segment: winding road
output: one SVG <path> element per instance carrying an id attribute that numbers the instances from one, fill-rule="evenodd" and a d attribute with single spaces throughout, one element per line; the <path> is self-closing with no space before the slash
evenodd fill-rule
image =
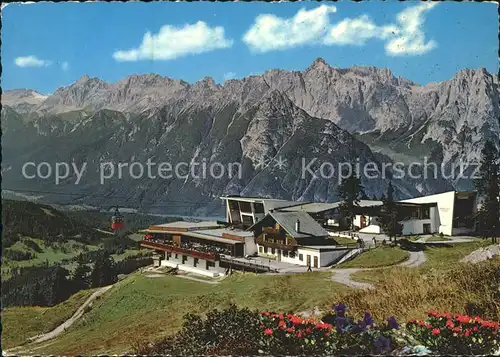
<path id="1" fill-rule="evenodd" d="M 35 336 L 29 339 L 30 343 L 37 344 L 54 338 L 61 334 L 80 318 L 83 316 L 87 307 L 92 305 L 92 303 L 110 289 L 114 285 L 108 285 L 110 286 L 101 287 L 90 296 L 77 310 L 70 318 L 58 326 L 53 330 L 47 333 L 41 335 Z M 18 346 L 2 352 L 2 356 L 18 356 L 25 353 L 22 353 L 26 346 Z"/>
<path id="2" fill-rule="evenodd" d="M 375 287 L 373 284 L 355 281 L 351 279 L 351 274 L 361 271 L 380 270 L 388 267 L 380 267 L 376 268 L 354 268 L 338 269 L 334 269 L 334 273 L 330 280 L 332 280 L 351 287 L 359 289 L 374 289 Z M 408 259 L 401 263 L 394 266 L 410 267 L 411 268 L 418 267 L 426 261 L 426 258 L 423 251 L 418 251 L 416 252 L 409 252 L 409 255 Z"/>

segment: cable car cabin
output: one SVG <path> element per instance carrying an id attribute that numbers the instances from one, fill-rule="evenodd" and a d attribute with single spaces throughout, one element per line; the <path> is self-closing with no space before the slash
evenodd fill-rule
<path id="1" fill-rule="evenodd" d="M 112 230 L 116 230 L 123 229 L 125 226 L 123 216 L 119 211 L 118 208 L 116 208 L 113 216 L 112 217 L 112 222 L 111 226 Z"/>

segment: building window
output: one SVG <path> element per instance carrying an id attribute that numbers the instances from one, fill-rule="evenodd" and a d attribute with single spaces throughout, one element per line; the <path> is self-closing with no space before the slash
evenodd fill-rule
<path id="1" fill-rule="evenodd" d="M 196 267 L 198 265 L 199 261 L 199 259 L 198 258 L 194 258 L 194 267 Z"/>
<path id="2" fill-rule="evenodd" d="M 426 234 L 430 234 L 431 232 L 431 225 L 429 224 L 423 224 L 423 233 Z"/>
<path id="3" fill-rule="evenodd" d="M 250 202 L 239 202 L 239 205 L 241 212 L 250 213 L 252 213 L 251 204 Z"/>
<path id="4" fill-rule="evenodd" d="M 259 252 L 262 253 L 263 253 L 264 250 L 262 246 L 259 247 Z"/>
<path id="5" fill-rule="evenodd" d="M 242 215 L 243 225 L 247 227 L 249 227 L 253 225 L 254 223 L 253 218 L 252 216 Z"/>
<path id="6" fill-rule="evenodd" d="M 303 261 L 303 254 L 299 254 L 299 260 L 302 261 Z"/>
<path id="7" fill-rule="evenodd" d="M 264 205 L 261 203 L 254 203 L 254 212 L 258 214 L 263 214 L 264 212 Z"/>
<path id="8" fill-rule="evenodd" d="M 275 254 L 275 248 L 271 248 L 271 254 Z"/>
<path id="9" fill-rule="evenodd" d="M 229 201 L 229 206 L 231 210 L 239 211 L 239 206 L 237 201 L 229 200 L 228 203 Z"/>
<path id="10" fill-rule="evenodd" d="M 269 252 L 269 248 L 267 247 L 265 247 L 265 253 L 267 254 Z"/>
<path id="11" fill-rule="evenodd" d="M 424 207 L 422 213 L 422 219 L 429 219 L 430 217 L 430 208 L 428 207 Z"/>

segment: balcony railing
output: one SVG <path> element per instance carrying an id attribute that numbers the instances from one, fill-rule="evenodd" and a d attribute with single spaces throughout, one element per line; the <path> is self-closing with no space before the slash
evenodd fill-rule
<path id="1" fill-rule="evenodd" d="M 219 255 L 215 253 L 201 252 L 191 249 L 182 248 L 174 245 L 165 244 L 143 240 L 140 243 L 141 246 L 146 248 L 157 249 L 164 251 L 188 255 L 192 257 L 212 261 L 219 260 Z"/>
<path id="2" fill-rule="evenodd" d="M 281 235 L 275 235 L 267 233 L 263 233 L 256 238 L 256 243 L 265 247 L 267 247 L 285 250 L 292 250 L 298 245 L 295 239 Z"/>

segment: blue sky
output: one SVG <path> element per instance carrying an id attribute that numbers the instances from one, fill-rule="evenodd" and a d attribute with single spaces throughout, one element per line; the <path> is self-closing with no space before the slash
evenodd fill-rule
<path id="1" fill-rule="evenodd" d="M 382 3 L 374 1 L 357 3 L 344 1 L 337 3 L 211 3 L 61 3 L 11 4 L 3 9 L 2 48 L 2 89 L 31 88 L 43 93 L 51 93 L 58 87 L 70 84 L 85 74 L 113 82 L 131 74 L 154 73 L 191 82 L 210 76 L 220 83 L 226 78 L 240 78 L 274 68 L 304 70 L 318 57 L 322 57 L 332 66 L 372 65 L 391 69 L 393 73 L 421 84 L 449 79 L 460 69 L 484 67 L 492 73 L 498 73 L 498 20 L 497 5 L 492 3 L 448 2 L 433 5 L 415 1 Z"/>

